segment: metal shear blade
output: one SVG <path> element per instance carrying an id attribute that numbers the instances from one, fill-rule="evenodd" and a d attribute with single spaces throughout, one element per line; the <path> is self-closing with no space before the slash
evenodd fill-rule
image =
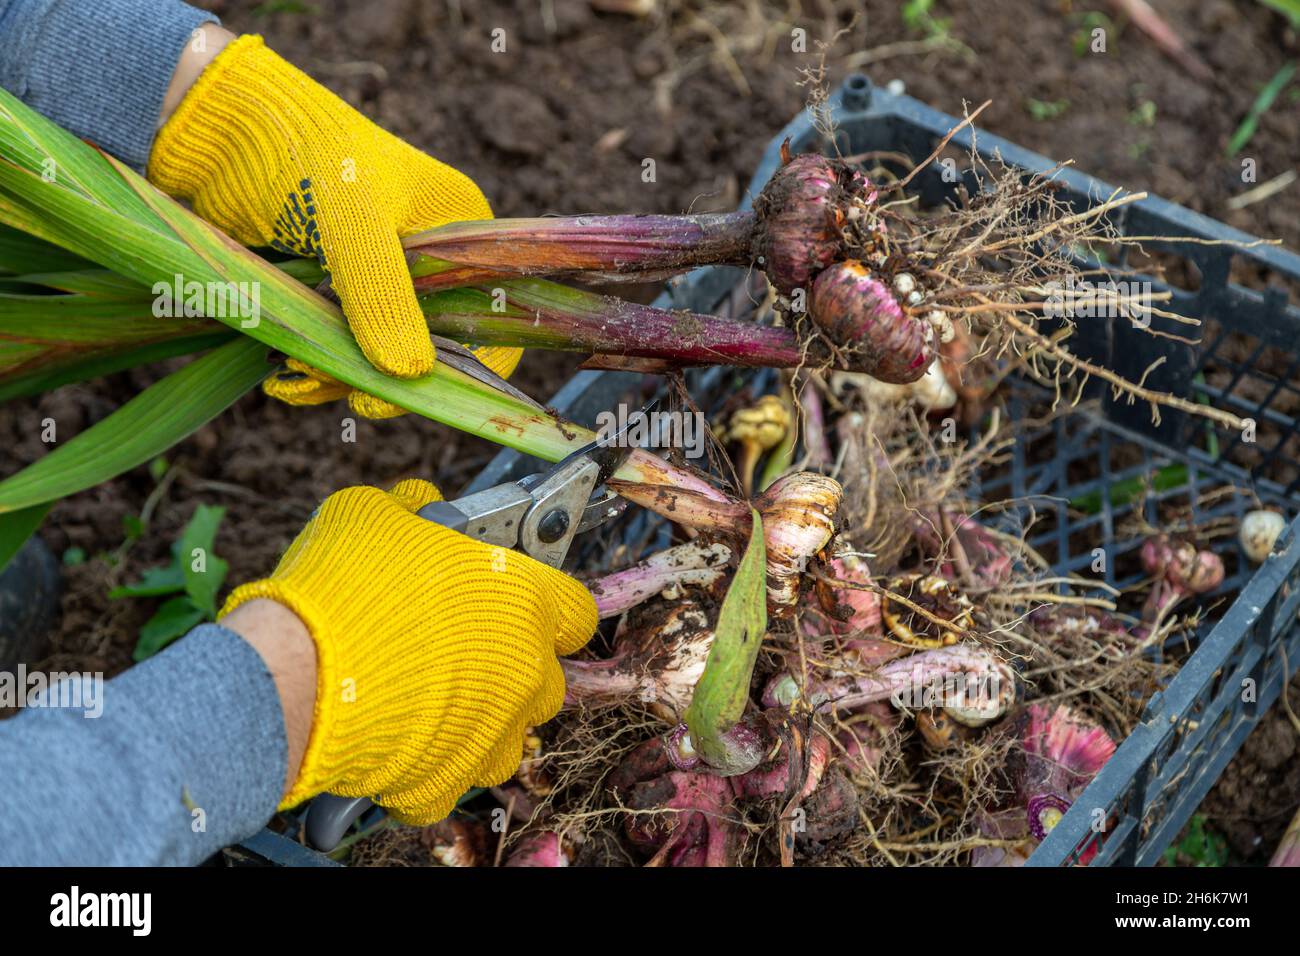
<path id="1" fill-rule="evenodd" d="M 583 446 L 547 470 L 512 483 L 500 485 L 451 502 L 436 502 L 421 508 L 418 515 L 488 543 L 520 550 L 556 568 L 562 564 L 575 534 L 592 529 L 621 514 L 627 504 L 603 486 L 629 456 L 633 448 L 622 441 L 629 427 L 650 413 L 657 404 L 657 399 L 629 418 L 622 429 Z"/>

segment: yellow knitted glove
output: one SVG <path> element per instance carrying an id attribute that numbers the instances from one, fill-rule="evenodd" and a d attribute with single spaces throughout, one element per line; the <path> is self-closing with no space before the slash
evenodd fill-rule
<path id="1" fill-rule="evenodd" d="M 348 796 L 372 796 L 403 822 L 425 825 L 445 817 L 466 788 L 499 784 L 515 773 L 523 753 L 524 727 L 550 719 L 561 707 L 565 682 L 556 656 L 578 650 L 593 634 L 598 616 L 593 598 L 579 582 L 518 552 L 486 545 L 417 517 L 413 512 L 442 496 L 428 481 L 406 480 L 389 492 L 357 486 L 331 495 L 291 545 L 270 578 L 238 587 L 226 602 L 222 617 L 247 601 L 267 597 L 292 609 L 309 628 L 317 649 L 318 679 L 313 726 L 297 780 L 283 800 L 282 810 L 325 790 Z"/>
<path id="2" fill-rule="evenodd" d="M 148 178 L 163 191 L 192 203 L 194 210 L 245 245 L 269 245 L 294 254 L 317 257 L 329 272 L 355 337 L 366 356 L 380 371 L 400 377 L 417 377 L 431 371 L 436 355 L 411 284 L 399 236 L 458 220 L 491 218 L 491 209 L 471 179 L 381 129 L 321 85 L 265 47 L 261 36 L 245 35 L 231 42 L 205 69 L 156 138 L 148 165 Z M 520 353 L 518 349 L 498 349 L 484 361 L 503 375 L 513 370 Z M 396 406 L 365 396 L 353 408 L 399 415 Z M 326 401 L 299 388 L 279 397 L 305 404 Z M 337 387 L 325 391 L 340 398 Z"/>
<path id="3" fill-rule="evenodd" d="M 345 384 L 296 359 L 289 358 L 283 365 L 264 380 L 262 387 L 265 393 L 274 398 L 292 405 L 315 405 L 346 398 L 354 412 L 366 418 L 377 419 L 394 417 L 406 414 L 406 409 Z M 486 346 L 472 349 L 483 365 L 507 379 L 518 365 L 522 352 L 519 348 Z"/>

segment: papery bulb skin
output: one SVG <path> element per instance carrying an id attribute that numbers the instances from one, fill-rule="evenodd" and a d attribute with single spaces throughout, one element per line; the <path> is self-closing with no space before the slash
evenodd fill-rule
<path id="1" fill-rule="evenodd" d="M 761 703 L 766 708 L 787 708 L 793 705 L 800 697 L 799 684 L 791 674 L 779 674 L 770 680 L 761 697 Z"/>
<path id="2" fill-rule="evenodd" d="M 838 760 L 838 749 L 825 734 L 815 730 L 806 737 L 793 734 L 782 713 L 767 714 L 780 742 L 768 759 L 746 774 L 730 778 L 732 789 L 739 800 L 775 800 L 780 806 L 795 798 L 803 810 L 803 826 L 794 830 L 795 841 L 803 852 L 814 855 L 821 851 L 827 843 L 852 831 L 859 821 L 857 791 L 843 771 L 833 764 Z"/>
<path id="3" fill-rule="evenodd" d="M 804 574 L 813 558 L 829 543 L 836 530 L 836 517 L 843 492 L 838 482 L 821 474 L 803 472 L 782 476 L 753 501 L 762 518 L 765 544 L 769 615 L 786 618 L 794 612 Z"/>
<path id="4" fill-rule="evenodd" d="M 1168 535 L 1160 534 L 1151 537 L 1144 541 L 1139 552 L 1140 560 L 1144 570 L 1148 575 L 1157 576 L 1163 575 L 1166 569 L 1174 559 L 1174 548 Z"/>
<path id="5" fill-rule="evenodd" d="M 842 256 L 845 250 L 844 229 L 850 218 L 875 206 L 878 194 L 866 178 L 847 164 L 811 153 L 790 158 L 774 175 L 755 199 L 754 206 L 758 221 L 751 252 L 762 266 L 773 286 L 783 295 L 789 295 L 799 288 L 807 289 L 815 276 Z"/>
<path id="6" fill-rule="evenodd" d="M 1225 576 L 1225 568 L 1221 559 L 1216 553 L 1206 550 L 1199 550 L 1192 568 L 1187 578 L 1187 585 L 1192 594 L 1203 594 L 1212 591 L 1223 583 Z"/>
<path id="7" fill-rule="evenodd" d="M 762 762 L 772 747 L 772 734 L 762 714 L 743 719 L 719 735 L 717 742 L 722 745 L 710 751 L 708 765 L 716 773 L 730 777 L 748 773 Z"/>
<path id="8" fill-rule="evenodd" d="M 1145 571 L 1155 579 L 1143 607 L 1143 619 L 1148 622 L 1158 620 L 1186 598 L 1210 592 L 1221 585 L 1226 574 L 1222 560 L 1211 550 L 1198 550 L 1195 544 L 1185 539 L 1172 537 L 1162 533 L 1147 539 L 1140 548 L 1140 560 Z"/>
<path id="9" fill-rule="evenodd" d="M 731 819 L 732 792 L 727 778 L 711 774 L 672 771 L 659 777 L 633 784 L 624 795 L 625 805 L 632 811 L 673 811 L 669 812 L 635 812 L 625 818 L 624 831 L 631 842 L 647 851 L 661 851 L 667 854 L 663 861 L 672 866 L 725 866 L 735 864 L 743 836 Z"/>
<path id="10" fill-rule="evenodd" d="M 835 556 L 827 564 L 826 577 L 861 587 L 836 587 L 818 580 L 815 586 L 818 603 L 830 620 L 830 628 L 833 633 L 844 635 L 853 634 L 878 635 L 881 630 L 881 611 L 879 595 L 875 591 L 863 589 L 873 584 L 867 561 L 852 552 Z"/>
<path id="11" fill-rule="evenodd" d="M 703 611 L 697 610 L 679 625 L 674 620 L 650 639 L 658 637 L 662 643 L 659 654 L 644 642 L 642 659 L 648 661 L 648 671 L 642 679 L 641 698 L 653 713 L 663 719 L 680 719 L 689 705 L 696 684 L 704 671 L 714 634 Z"/>
<path id="12" fill-rule="evenodd" d="M 546 868 L 567 867 L 571 865 L 571 854 L 560 834 L 550 831 L 543 831 L 527 835 L 520 840 L 504 864 L 505 867 L 524 868 Z"/>
<path id="13" fill-rule="evenodd" d="M 1242 548 L 1251 562 L 1257 564 L 1263 563 L 1273 551 L 1278 539 L 1286 527 L 1286 520 L 1280 513 L 1267 510 L 1253 510 L 1243 517 L 1239 531 L 1239 540 Z"/>
<path id="14" fill-rule="evenodd" d="M 807 739 L 807 773 L 803 773 L 803 764 L 792 767 L 790 763 L 790 747 L 781 747 L 773 759 L 765 761 L 749 771 L 732 779 L 732 787 L 737 796 L 749 798 L 776 796 L 790 797 L 795 795 L 795 787 L 802 782 L 798 795 L 804 799 L 815 790 L 832 759 L 833 749 L 830 740 L 821 732 L 815 732 Z"/>
<path id="15" fill-rule="evenodd" d="M 958 394 L 949 383 L 939 362 L 932 360 L 922 377 L 907 387 L 911 390 L 909 397 L 926 410 L 935 412 L 950 409 L 957 404 Z"/>
<path id="16" fill-rule="evenodd" d="M 667 590 L 679 591 L 685 586 L 706 588 L 722 578 L 731 558 L 731 549 L 723 542 L 707 542 L 697 539 L 659 551 L 631 567 L 583 581 L 596 599 L 599 616 L 603 619 L 621 615 Z"/>
<path id="17" fill-rule="evenodd" d="M 695 602 L 685 599 L 670 603 L 646 604 L 629 614 L 628 621 L 635 620 L 619 638 L 614 657 L 593 661 L 563 658 L 560 663 L 566 682 L 566 706 L 601 706 L 637 700 L 664 722 L 675 725 L 680 722 L 693 696 L 695 686 L 704 670 L 714 636 L 708 614 Z"/>
<path id="18" fill-rule="evenodd" d="M 1144 570 L 1150 575 L 1163 578 L 1176 588 L 1191 594 L 1205 593 L 1219 586 L 1224 579 L 1224 568 L 1221 559 L 1213 552 L 1206 550 L 1198 550 L 1194 544 L 1187 540 L 1171 538 L 1163 533 L 1147 539 L 1140 550 L 1140 557 Z"/>
<path id="19" fill-rule="evenodd" d="M 485 826 L 474 819 L 453 816 L 421 829 L 419 833 L 419 841 L 439 864 L 450 867 L 471 867 L 490 865 L 491 860 L 487 850 L 487 835 Z"/>
<path id="20" fill-rule="evenodd" d="M 991 673 L 986 675 L 980 680 L 962 687 L 964 702 L 945 705 L 944 710 L 948 716 L 962 726 L 971 729 L 979 729 L 1006 715 L 1016 702 L 1018 684 L 1013 670 L 1007 663 L 999 661 Z"/>
<path id="21" fill-rule="evenodd" d="M 813 284 L 808 311 L 819 329 L 846 357 L 849 371 L 866 373 L 884 382 L 902 385 L 917 381 L 925 375 L 935 357 L 932 341 L 935 333 L 928 324 L 907 314 L 887 287 L 861 262 L 852 260 L 837 263 L 821 272 Z"/>
<path id="22" fill-rule="evenodd" d="M 918 697 L 933 698 L 933 689 L 958 680 L 968 693 L 962 700 L 980 704 L 980 699 L 971 697 L 972 690 L 977 696 L 991 687 L 999 693 L 1015 693 L 1014 686 L 1004 689 L 1004 682 L 1014 677 L 1007 665 L 988 649 L 972 644 L 959 644 L 911 653 L 870 669 L 861 668 L 822 679 L 810 679 L 805 692 L 790 672 L 778 673 L 770 678 L 762 696 L 764 706 L 780 707 L 784 700 L 805 698 L 807 706 L 818 711 L 854 711 L 871 702 L 888 700 L 900 706 L 933 706 L 930 700 L 914 704 Z"/>

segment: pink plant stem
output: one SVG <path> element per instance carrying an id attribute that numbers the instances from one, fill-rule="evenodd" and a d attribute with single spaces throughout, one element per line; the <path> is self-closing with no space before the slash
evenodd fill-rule
<path id="1" fill-rule="evenodd" d="M 614 657 L 597 661 L 577 660 L 562 658 L 560 662 L 565 680 L 564 707 L 592 706 L 615 703 L 636 697 L 642 692 L 642 681 L 623 654 Z"/>
<path id="2" fill-rule="evenodd" d="M 1164 579 L 1158 579 L 1153 584 L 1144 603 L 1141 616 L 1144 622 L 1154 624 L 1162 622 L 1169 613 L 1181 602 L 1191 594 Z"/>
<path id="3" fill-rule="evenodd" d="M 868 675 L 837 677 L 809 687 L 806 691 L 811 703 L 818 711 L 853 710 L 874 701 L 897 700 L 906 703 L 913 695 L 922 695 L 932 688 L 936 694 L 942 689 L 944 680 L 965 674 L 974 686 L 982 686 L 985 681 L 997 682 L 1005 679 L 998 662 L 989 651 L 970 645 L 954 645 L 917 653 L 885 664 Z M 763 702 L 768 705 L 788 705 L 792 690 L 798 692 L 791 675 L 780 675 L 769 684 Z M 963 700 L 963 706 L 970 706 L 969 700 Z"/>
<path id="4" fill-rule="evenodd" d="M 411 268 L 417 290 L 440 289 L 466 285 L 501 276 L 578 276 L 605 281 L 646 281 L 662 279 L 704 264 L 749 265 L 756 223 L 754 212 L 740 212 L 686 216 L 638 215 L 578 216 L 457 222 L 404 238 L 403 246 L 420 257 Z"/>
<path id="5" fill-rule="evenodd" d="M 673 585 L 708 586 L 721 577 L 731 556 L 731 549 L 722 543 L 707 544 L 693 541 L 666 549 L 629 568 L 606 575 L 592 582 L 588 587 L 595 597 L 600 619 L 618 616 Z"/>
<path id="6" fill-rule="evenodd" d="M 511 279 L 494 288 L 487 285 L 421 295 L 420 303 L 431 331 L 466 343 L 594 353 L 605 356 L 656 359 L 677 367 L 718 364 L 745 367 L 793 368 L 808 364 L 819 364 L 831 357 L 828 349 L 816 338 L 805 345 L 793 329 L 644 305 L 536 279 Z"/>
<path id="7" fill-rule="evenodd" d="M 1146 0 L 1111 0 L 1112 5 L 1152 39 L 1159 49 L 1197 79 L 1203 82 L 1213 82 L 1216 77 L 1214 71 L 1186 43 L 1182 38 L 1155 10 Z"/>
<path id="8" fill-rule="evenodd" d="M 667 492 L 680 491 L 689 493 L 702 509 L 706 503 L 712 502 L 731 515 L 743 513 L 748 520 L 748 508 L 715 486 L 707 476 L 688 468 L 676 465 L 642 449 L 634 449 L 617 473 L 618 479 L 643 485 L 649 489 L 628 488 L 638 497 L 628 499 L 638 503 L 656 499 L 660 489 Z"/>
<path id="9" fill-rule="evenodd" d="M 730 534 L 748 534 L 751 522 L 749 505 L 727 496 L 711 486 L 706 490 L 697 483 L 695 487 L 689 487 L 682 483 L 670 484 L 663 482 L 628 482 L 612 478 L 607 484 L 610 489 L 631 501 L 684 526 L 696 529 L 723 532 Z"/>

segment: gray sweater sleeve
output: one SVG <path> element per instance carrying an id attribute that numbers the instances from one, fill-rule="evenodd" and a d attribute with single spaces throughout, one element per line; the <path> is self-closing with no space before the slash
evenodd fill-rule
<path id="1" fill-rule="evenodd" d="M 164 96 L 185 43 L 202 23 L 218 21 L 214 15 L 174 0 L 0 0 L 0 84 L 35 110 L 141 171 L 146 166 Z"/>
<path id="2" fill-rule="evenodd" d="M 32 706 L 0 724 L 0 865 L 185 865 L 199 863 L 221 848 L 256 833 L 275 812 L 283 787 L 288 749 L 276 684 L 257 651 L 232 631 L 206 623 L 157 656 L 100 685 L 99 701 L 89 707 L 93 692 L 82 695 L 83 709 Z M 65 690 L 58 698 L 66 703 L 76 699 Z"/>

